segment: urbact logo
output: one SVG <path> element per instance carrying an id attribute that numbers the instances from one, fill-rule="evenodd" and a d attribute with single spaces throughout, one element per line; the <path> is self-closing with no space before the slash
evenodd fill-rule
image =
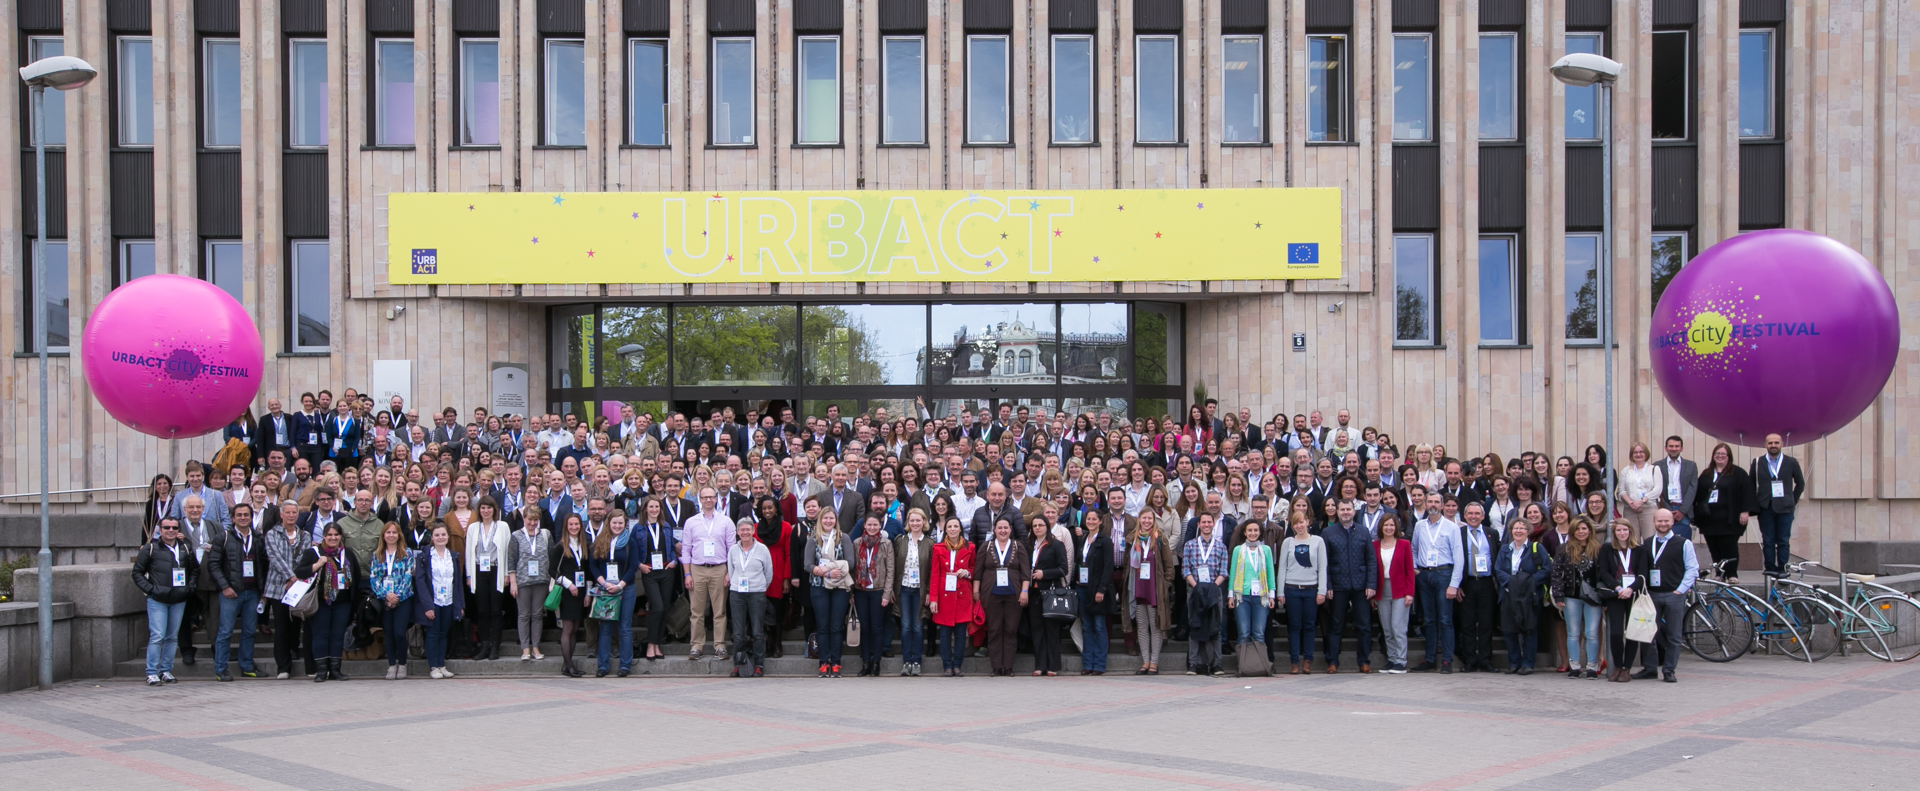
<path id="1" fill-rule="evenodd" d="M 199 353 L 189 348 L 176 348 L 164 355 L 148 354 L 120 351 L 111 352 L 109 358 L 113 363 L 149 369 L 170 379 L 181 382 L 192 382 L 204 376 L 212 378 L 244 378 L 250 375 L 246 367 L 207 365 Z"/>
<path id="2" fill-rule="evenodd" d="M 437 274 L 437 248 L 414 248 L 411 253 L 411 271 L 413 275 L 432 275 Z"/>

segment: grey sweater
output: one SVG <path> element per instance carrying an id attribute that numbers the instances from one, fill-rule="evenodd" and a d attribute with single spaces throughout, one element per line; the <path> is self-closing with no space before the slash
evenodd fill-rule
<path id="1" fill-rule="evenodd" d="M 1318 595 L 1328 593 L 1327 566 L 1325 544 L 1321 536 L 1310 536 L 1303 540 L 1290 536 L 1282 542 L 1279 557 L 1282 585 L 1316 585 Z M 1311 564 L 1311 568 L 1301 566 L 1297 558 L 1296 547 L 1303 546 L 1308 549 Z"/>

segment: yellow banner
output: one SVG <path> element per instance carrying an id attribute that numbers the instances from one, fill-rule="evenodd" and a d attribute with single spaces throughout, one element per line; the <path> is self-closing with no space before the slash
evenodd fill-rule
<path id="1" fill-rule="evenodd" d="M 398 284 L 527 284 L 896 281 L 1109 281 L 1339 278 L 1341 271 L 1341 193 L 1332 187 L 1278 189 L 838 192 L 397 193 L 389 196 L 389 281 Z"/>

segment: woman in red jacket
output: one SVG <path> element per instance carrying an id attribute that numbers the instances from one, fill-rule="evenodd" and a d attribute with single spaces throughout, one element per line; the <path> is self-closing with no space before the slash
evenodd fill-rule
<path id="1" fill-rule="evenodd" d="M 962 676 L 961 667 L 968 649 L 970 627 L 974 618 L 975 604 L 971 577 L 974 564 L 974 548 L 965 540 L 965 529 L 958 518 L 948 518 L 943 528 L 944 540 L 933 548 L 929 606 L 939 630 L 938 637 L 943 669 L 948 677 Z"/>
<path id="2" fill-rule="evenodd" d="M 1383 515 L 1377 527 L 1379 538 L 1373 545 L 1378 561 L 1379 574 L 1376 603 L 1385 640 L 1388 663 L 1383 672 L 1393 674 L 1406 674 L 1408 620 L 1415 589 L 1415 574 L 1412 543 L 1400 538 L 1400 525 L 1397 516 L 1390 511 Z"/>

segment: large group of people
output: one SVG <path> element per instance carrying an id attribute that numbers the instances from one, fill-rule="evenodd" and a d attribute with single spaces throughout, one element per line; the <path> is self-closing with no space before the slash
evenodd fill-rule
<path id="1" fill-rule="evenodd" d="M 256 677 L 255 636 L 270 635 L 277 677 L 340 680 L 349 652 L 385 656 L 388 679 L 402 679 L 416 650 L 434 679 L 452 677 L 448 657 L 499 660 L 502 640 L 515 639 L 522 660 L 543 659 L 542 634 L 557 626 L 562 675 L 585 676 L 574 658 L 581 640 L 592 640 L 594 674 L 624 676 L 684 641 L 690 659 L 728 658 L 735 676 L 755 677 L 796 638 L 820 677 L 839 677 L 857 651 L 856 675 L 877 675 L 898 640 L 899 675 L 920 676 L 935 655 L 942 675 L 962 676 L 967 656 L 984 656 L 993 675 L 1010 675 L 1024 652 L 1035 676 L 1056 676 L 1072 643 L 1083 675 L 1106 674 L 1110 646 L 1139 657 L 1135 674 L 1159 674 L 1167 640 L 1185 640 L 1184 673 L 1221 676 L 1225 657 L 1261 652 L 1289 673 L 1533 672 L 1542 649 L 1568 678 L 1675 678 L 1685 596 L 1703 569 L 1693 542 L 1696 532 L 1725 576 L 1737 575 L 1738 539 L 1757 520 L 1767 573 L 1781 572 L 1804 476 L 1776 437 L 1743 469 L 1723 443 L 1700 465 L 1670 436 L 1659 459 L 1637 441 L 1617 470 L 1599 444 L 1574 457 L 1535 452 L 1452 456 L 1443 445 L 1397 445 L 1388 434 L 1316 411 L 1261 421 L 1206 400 L 1179 418 L 1066 413 L 1008 403 L 936 416 L 926 410 L 797 416 L 791 407 L 654 416 L 624 405 L 617 416 L 463 414 L 451 407 L 428 415 L 352 391 L 303 393 L 292 414 L 276 398 L 228 426 L 220 454 L 153 477 L 132 577 L 149 599 L 148 684 L 172 683 L 173 661 L 197 662 L 196 628 L 211 647 L 215 678 Z M 1660 614 L 1657 637 L 1644 645 L 1623 638 L 1632 602 L 1644 594 Z M 1424 653 L 1411 668 L 1409 633 L 1422 636 Z M 1495 668 L 1494 633 L 1502 633 L 1506 667 Z"/>

